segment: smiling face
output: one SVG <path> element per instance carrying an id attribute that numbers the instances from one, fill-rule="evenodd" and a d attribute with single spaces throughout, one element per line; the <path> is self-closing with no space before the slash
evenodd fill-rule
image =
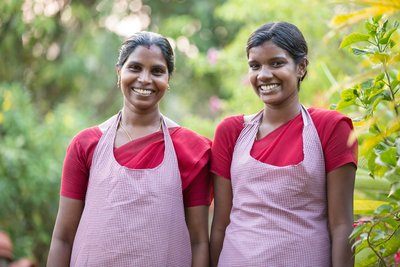
<path id="1" fill-rule="evenodd" d="M 299 79 L 304 75 L 306 68 L 306 64 L 304 60 L 297 65 L 287 51 L 277 46 L 271 41 L 266 41 L 260 45 L 252 47 L 249 51 L 248 57 L 249 71 L 249 79 L 256 93 L 265 104 L 265 105 L 278 106 L 298 102 L 298 91 Z"/>
<path id="2" fill-rule="evenodd" d="M 145 46 L 139 45 L 132 52 L 122 66 L 117 69 L 120 83 L 121 90 L 124 96 L 124 106 L 132 110 L 143 111 L 158 109 L 158 103 L 168 88 L 169 74 L 166 61 L 160 48 L 156 45 Z"/>

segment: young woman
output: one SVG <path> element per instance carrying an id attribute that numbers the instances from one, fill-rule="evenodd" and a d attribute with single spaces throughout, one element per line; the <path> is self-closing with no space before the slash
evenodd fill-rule
<path id="1" fill-rule="evenodd" d="M 48 259 L 48 266 L 209 266 L 208 238 L 208 206 L 210 202 L 209 160 L 211 144 L 209 140 L 181 127 L 160 113 L 159 103 L 169 86 L 170 77 L 174 69 L 174 53 L 167 39 L 155 33 L 147 32 L 139 32 L 124 42 L 121 48 L 117 64 L 118 84 L 123 94 L 123 106 L 120 112 L 99 126 L 83 130 L 72 141 L 67 151 L 63 169 L 60 203 Z"/>
<path id="2" fill-rule="evenodd" d="M 211 235 L 211 256 L 212 266 L 299 266 L 303 267 L 328 266 L 340 267 L 353 266 L 353 258 L 349 236 L 352 230 L 353 214 L 353 195 L 355 174 L 357 161 L 356 144 L 348 145 L 348 138 L 353 126 L 350 119 L 335 111 L 312 108 L 306 109 L 299 101 L 300 84 L 307 72 L 307 44 L 302 34 L 296 26 L 285 22 L 267 23 L 258 29 L 248 38 L 247 49 L 250 81 L 256 94 L 264 104 L 264 108 L 259 113 L 247 116 L 239 115 L 226 118 L 217 127 L 213 144 L 211 170 L 215 174 L 214 181 L 215 204 Z"/>

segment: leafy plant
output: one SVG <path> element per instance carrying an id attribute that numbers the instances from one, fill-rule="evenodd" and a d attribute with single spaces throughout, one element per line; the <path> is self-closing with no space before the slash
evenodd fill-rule
<path id="1" fill-rule="evenodd" d="M 59 194 L 62 161 L 64 157 L 67 144 L 74 134 L 85 125 L 89 125 L 86 118 L 69 107 L 60 105 L 53 112 L 49 112 L 43 117 L 39 116 L 32 103 L 31 96 L 21 84 L 16 83 L 0 83 L 0 210 L 0 229 L 8 233 L 13 241 L 14 247 L 14 254 L 15 258 L 28 257 L 43 265 L 45 261 L 57 211 Z"/>
<path id="2" fill-rule="evenodd" d="M 377 207 L 372 214 L 365 211 L 357 214 L 358 221 L 352 234 L 356 255 L 356 266 L 395 266 L 395 255 L 400 247 L 400 209 L 399 205 L 400 197 L 400 73 L 398 69 L 400 61 L 400 53 L 397 45 L 399 23 L 396 21 L 392 23 L 384 16 L 380 15 L 367 20 L 365 24 L 366 33 L 353 33 L 343 38 L 340 48 L 350 47 L 353 54 L 362 58 L 364 70 L 373 70 L 374 76 L 369 77 L 341 92 L 339 101 L 335 107 L 339 110 L 349 110 L 356 116 L 354 123 L 356 127 L 356 132 L 360 145 L 360 155 L 361 169 L 367 169 L 371 178 L 381 180 L 390 185 L 389 190 L 384 198 L 385 203 Z"/>

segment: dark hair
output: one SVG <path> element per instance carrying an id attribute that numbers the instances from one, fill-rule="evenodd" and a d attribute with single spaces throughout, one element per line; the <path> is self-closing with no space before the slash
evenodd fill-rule
<path id="1" fill-rule="evenodd" d="M 294 25 L 290 23 L 286 22 L 271 22 L 261 26 L 252 33 L 248 39 L 246 48 L 247 56 L 248 58 L 249 54 L 249 50 L 254 47 L 262 45 L 265 41 L 270 41 L 282 49 L 286 50 L 291 56 L 296 64 L 300 63 L 303 59 L 307 59 L 308 48 L 307 43 L 303 35 L 299 29 Z M 307 70 L 301 79 L 302 81 L 307 74 Z"/>
<path id="2" fill-rule="evenodd" d="M 159 34 L 152 32 L 142 31 L 136 33 L 127 39 L 122 45 L 120 49 L 118 60 L 116 64 L 117 67 L 122 67 L 125 62 L 132 52 L 139 46 L 143 46 L 150 47 L 151 45 L 155 45 L 159 47 L 163 55 L 166 62 L 169 75 L 173 74 L 174 68 L 174 53 L 172 48 L 168 40 L 163 36 Z"/>

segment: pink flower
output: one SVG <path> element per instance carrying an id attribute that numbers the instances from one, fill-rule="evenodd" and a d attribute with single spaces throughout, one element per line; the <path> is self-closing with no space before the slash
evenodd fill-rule
<path id="1" fill-rule="evenodd" d="M 395 263 L 400 263 L 400 249 L 396 254 L 395 252 L 394 259 Z"/>
<path id="2" fill-rule="evenodd" d="M 353 228 L 357 228 L 356 227 L 365 223 L 367 223 L 371 221 L 372 219 L 371 217 L 365 216 L 366 217 L 362 217 L 358 220 L 354 222 L 353 223 Z"/>
<path id="3" fill-rule="evenodd" d="M 217 96 L 211 96 L 209 100 L 209 106 L 212 113 L 218 113 L 216 112 L 220 111 L 221 107 L 221 101 L 219 97 Z"/>
<path id="4" fill-rule="evenodd" d="M 207 59 L 209 63 L 213 65 L 217 63 L 219 56 L 219 52 L 218 50 L 214 48 L 210 48 L 209 50 L 208 48 L 207 55 Z"/>

